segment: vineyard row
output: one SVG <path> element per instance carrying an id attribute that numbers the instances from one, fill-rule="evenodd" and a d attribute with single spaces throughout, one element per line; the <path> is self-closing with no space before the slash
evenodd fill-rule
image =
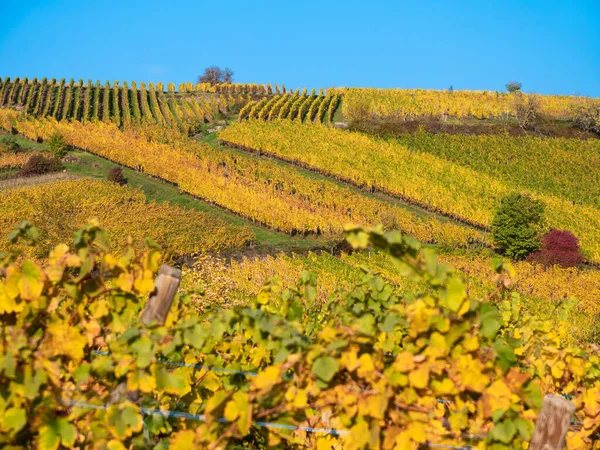
<path id="1" fill-rule="evenodd" d="M 7 128 L 15 127 L 17 131 L 32 139 L 45 139 L 59 131 L 68 143 L 129 167 L 136 168 L 177 185 L 186 192 L 262 224 L 287 233 L 315 233 L 338 238 L 346 223 L 384 224 L 388 228 L 402 230 L 425 242 L 434 242 L 457 246 L 464 246 L 485 241 L 485 233 L 428 215 L 422 216 L 411 210 L 374 198 L 330 180 L 309 177 L 292 167 L 270 160 L 256 158 L 234 150 L 223 148 L 218 149 L 180 136 L 168 144 L 154 142 L 145 134 L 140 134 L 134 129 L 120 132 L 111 124 L 102 123 L 58 122 L 52 119 L 26 119 L 11 111 L 0 111 L 0 126 Z"/>
<path id="2" fill-rule="evenodd" d="M 253 100 L 249 102 L 240 110 L 239 121 L 250 119 L 270 120 L 281 119 L 288 119 L 313 123 L 332 123 L 334 115 L 340 101 L 339 95 L 331 96 L 317 95 L 314 89 L 309 96 L 305 91 L 301 93 L 297 92 L 292 94 L 277 95 L 270 98 L 264 97 L 259 101 Z"/>
<path id="3" fill-rule="evenodd" d="M 94 85 L 90 79 L 86 85 L 81 79 L 77 84 L 72 78 L 67 84 L 64 78 L 58 82 L 54 79 L 31 80 L 18 78 L 11 80 L 7 77 L 0 86 L 0 107 L 8 107 L 23 111 L 27 115 L 46 117 L 52 117 L 58 120 L 73 119 L 84 122 L 98 120 L 115 123 L 119 126 L 127 126 L 133 123 L 153 123 L 174 127 L 186 132 L 196 129 L 200 124 L 212 120 L 218 113 L 227 113 L 230 108 L 237 107 L 247 103 L 249 99 L 240 95 L 235 98 L 231 95 L 222 94 L 218 96 L 202 95 L 176 95 L 172 92 L 165 93 L 161 83 L 147 85 L 143 82 L 138 86 L 135 81 L 130 84 L 123 82 L 121 86 L 116 80 L 112 85 L 107 81 L 103 86 L 99 81 Z"/>
<path id="4" fill-rule="evenodd" d="M 600 108 L 600 99 L 577 96 L 546 95 L 517 93 L 511 94 L 488 91 L 455 90 L 451 91 L 416 89 L 337 88 L 330 88 L 327 93 L 344 96 L 343 112 L 346 119 L 387 118 L 409 120 L 421 117 L 451 117 L 484 119 L 491 118 L 519 118 L 519 106 L 536 103 L 540 113 L 556 119 L 571 119 L 579 109 L 589 107 Z"/>
<path id="5" fill-rule="evenodd" d="M 486 174 L 427 153 L 420 153 L 393 141 L 385 141 L 320 125 L 308 126 L 298 122 L 286 120 L 267 122 L 251 120 L 234 124 L 219 132 L 219 139 L 291 162 L 313 168 L 336 179 L 349 180 L 365 189 L 385 192 L 472 224 L 487 228 L 491 223 L 496 205 L 504 195 L 523 189 Z M 552 195 L 536 189 L 530 189 L 530 194 L 546 203 L 546 216 L 550 227 L 569 230 L 578 236 L 587 255 L 592 261 L 600 261 L 600 228 L 598 224 L 599 209 L 590 205 L 575 203 L 556 194 Z"/>

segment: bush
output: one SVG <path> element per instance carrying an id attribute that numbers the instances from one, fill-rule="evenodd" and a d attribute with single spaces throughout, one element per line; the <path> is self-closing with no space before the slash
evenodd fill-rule
<path id="1" fill-rule="evenodd" d="M 5 136 L 0 139 L 0 150 L 3 150 L 9 152 L 16 153 L 21 152 L 24 150 L 18 143 L 14 136 Z"/>
<path id="2" fill-rule="evenodd" d="M 540 106 L 538 98 L 536 95 L 526 95 L 519 92 L 516 95 L 514 102 L 515 106 L 515 116 L 520 126 L 525 130 L 534 128 L 537 124 L 540 117 Z"/>
<path id="3" fill-rule="evenodd" d="M 531 262 L 542 264 L 546 266 L 557 265 L 564 267 L 575 267 L 581 265 L 584 260 L 584 256 L 579 247 L 578 238 L 570 232 L 566 230 L 562 230 L 552 229 L 544 236 L 541 250 L 530 255 L 527 259 Z"/>
<path id="4" fill-rule="evenodd" d="M 31 176 L 44 174 L 61 170 L 62 166 L 59 160 L 55 158 L 47 158 L 39 154 L 37 154 L 30 157 L 28 161 L 24 165 L 19 173 L 19 176 Z"/>
<path id="5" fill-rule="evenodd" d="M 585 131 L 600 134 L 600 106 L 596 106 L 590 103 L 589 104 L 578 106 L 572 109 L 572 119 L 575 126 Z"/>
<path id="6" fill-rule="evenodd" d="M 61 158 L 65 156 L 67 152 L 67 145 L 63 136 L 57 132 L 52 135 L 48 141 L 49 148 L 55 157 L 56 158 Z"/>
<path id="7" fill-rule="evenodd" d="M 526 195 L 513 193 L 502 199 L 492 222 L 491 231 L 494 244 L 505 254 L 514 259 L 522 259 L 540 248 L 540 240 L 544 227 L 543 215 L 545 206 L 541 201 L 533 199 Z"/>
<path id="8" fill-rule="evenodd" d="M 107 180 L 116 183 L 120 185 L 124 185 L 128 182 L 127 181 L 123 174 L 122 168 L 118 167 L 113 167 L 109 172 L 107 176 Z"/>

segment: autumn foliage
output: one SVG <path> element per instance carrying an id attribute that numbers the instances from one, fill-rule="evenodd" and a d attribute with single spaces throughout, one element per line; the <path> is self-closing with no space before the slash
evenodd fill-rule
<path id="1" fill-rule="evenodd" d="M 43 264 L 21 259 L 15 254 L 4 255 L 0 265 L 0 384 L 7 387 L 0 409 L 0 442 L 8 446 L 126 448 L 146 448 L 151 444 L 170 449 L 251 447 L 262 448 L 416 449 L 429 444 L 463 445 L 499 449 L 523 448 L 529 441 L 544 393 L 572 394 L 579 426 L 567 435 L 569 449 L 599 448 L 594 437 L 600 429 L 600 356 L 594 346 L 564 346 L 566 325 L 555 326 L 534 316 L 522 315 L 519 294 L 497 306 L 469 297 L 462 281 L 450 267 L 438 264 L 434 253 L 407 235 L 375 229 L 349 228 L 348 240 L 356 249 L 376 248 L 391 256 L 404 275 L 427 284 L 428 290 L 401 293 L 382 279 L 366 272 L 354 288 L 325 303 L 316 303 L 316 275 L 303 270 L 295 286 L 286 286 L 274 278 L 243 305 L 217 311 L 199 312 L 190 303 L 190 292 L 179 292 L 165 326 L 143 326 L 137 318 L 152 288 L 161 257 L 154 246 L 140 252 L 128 246 L 122 253 L 110 253 L 105 235 L 93 221 L 77 232 L 72 245 L 58 244 Z M 40 233 L 25 221 L 9 236 L 12 242 L 34 243 Z M 137 391 L 137 399 L 110 401 L 111 393 L 123 382 L 129 391 Z M 510 276 L 507 264 L 494 264 L 499 277 Z M 337 431 L 311 433 L 312 428 Z"/>
<path id="2" fill-rule="evenodd" d="M 546 266 L 558 265 L 562 267 L 575 267 L 581 265 L 584 260 L 584 256 L 579 247 L 579 242 L 576 236 L 566 230 L 562 230 L 552 229 L 543 237 L 541 250 L 534 253 L 528 258 L 530 261 L 542 264 Z"/>

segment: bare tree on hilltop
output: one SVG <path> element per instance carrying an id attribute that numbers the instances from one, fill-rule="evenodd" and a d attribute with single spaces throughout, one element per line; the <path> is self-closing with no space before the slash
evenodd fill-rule
<path id="1" fill-rule="evenodd" d="M 198 83 L 209 83 L 213 85 L 221 83 L 233 83 L 233 76 L 234 72 L 228 68 L 221 69 L 220 67 L 216 66 L 212 66 L 205 69 L 204 73 L 198 77 Z"/>

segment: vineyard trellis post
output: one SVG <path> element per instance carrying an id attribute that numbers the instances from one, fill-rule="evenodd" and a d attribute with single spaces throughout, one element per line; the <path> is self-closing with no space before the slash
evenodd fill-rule
<path id="1" fill-rule="evenodd" d="M 565 444 L 565 438 L 570 425 L 573 414 L 575 410 L 575 405 L 571 402 L 560 396 L 554 395 L 546 395 L 544 398 L 542 409 L 538 418 L 529 449 L 532 450 L 560 450 L 564 448 Z"/>
<path id="2" fill-rule="evenodd" d="M 148 300 L 140 316 L 140 321 L 145 325 L 149 325 L 153 323 L 157 323 L 162 326 L 165 322 L 181 280 L 182 274 L 181 270 L 164 264 L 160 268 L 155 281 L 155 287 Z M 121 402 L 125 397 L 130 401 L 136 402 L 139 398 L 139 391 L 127 391 L 127 382 L 122 382 L 113 390 L 110 396 L 110 404 Z"/>
<path id="3" fill-rule="evenodd" d="M 148 325 L 154 321 L 163 326 L 180 283 L 182 274 L 181 270 L 164 264 L 160 268 L 155 283 L 155 288 L 150 297 L 141 315 L 140 320 L 144 325 Z"/>

